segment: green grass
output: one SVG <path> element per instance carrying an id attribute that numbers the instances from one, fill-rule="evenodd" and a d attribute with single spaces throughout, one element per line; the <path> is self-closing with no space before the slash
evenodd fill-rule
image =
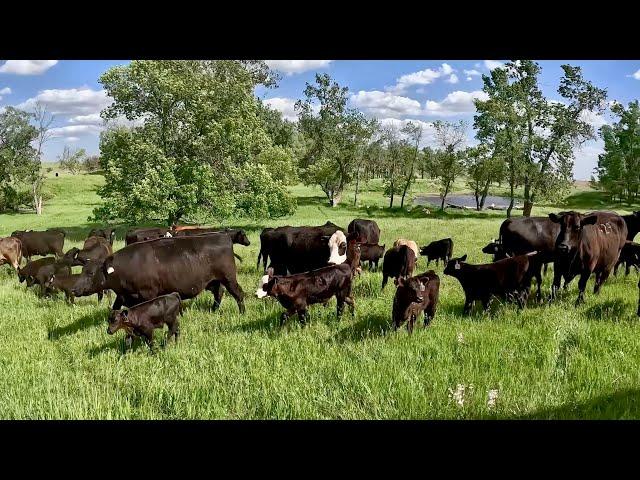
<path id="1" fill-rule="evenodd" d="M 436 318 L 427 330 L 419 326 L 410 337 L 404 328 L 394 333 L 390 320 L 393 284 L 380 293 L 381 273 L 365 271 L 355 282 L 356 314 L 351 319 L 348 308 L 340 322 L 335 320 L 335 299 L 326 307 L 312 306 L 310 324 L 302 329 L 294 318 L 282 329 L 277 325 L 281 307 L 271 299 L 259 300 L 253 297 L 260 275 L 255 266 L 262 223 L 233 220 L 225 223 L 247 228 L 252 245 L 235 249 L 245 260 L 239 267 L 239 282 L 248 296 L 246 315 L 240 316 L 235 301 L 226 293 L 219 312 L 211 314 L 212 295 L 206 292 L 188 303 L 181 319 L 181 340 L 151 356 L 146 346 L 136 341 L 133 351 L 123 355 L 123 332 L 110 337 L 106 332 L 107 300 L 98 306 L 96 296 L 77 299 L 77 306 L 66 306 L 62 296 L 44 300 L 20 284 L 6 265 L 0 271 L 0 418 L 110 419 L 267 418 L 369 419 L 374 418 L 640 418 L 640 324 L 634 313 L 638 297 L 636 274 L 609 279 L 599 297 L 593 297 L 591 280 L 584 307 L 574 308 L 577 281 L 553 306 L 531 305 L 521 312 L 511 305 L 493 304 L 490 316 L 476 311 L 469 317 L 462 316 L 463 292 L 457 280 L 441 275 L 441 300 Z M 504 215 L 500 212 L 459 212 L 426 214 L 422 208 L 389 211 L 378 207 L 388 204 L 374 184 L 361 197 L 357 208 L 352 207 L 352 192 L 345 192 L 345 204 L 331 210 L 318 190 L 300 186 L 292 188 L 300 203 L 295 216 L 267 223 L 271 225 L 321 224 L 329 220 L 345 226 L 355 217 L 366 216 L 376 220 L 382 231 L 381 243 L 392 244 L 397 237 L 415 239 L 419 244 L 449 236 L 455 240 L 455 255 L 469 254 L 470 262 L 490 261 L 479 249 L 495 236 Z M 94 190 L 103 180 L 99 175 L 62 175 L 47 182 L 57 196 L 46 205 L 42 217 L 31 214 L 0 215 L 0 235 L 9 235 L 14 229 L 64 227 L 69 233 L 65 249 L 81 245 L 90 225 L 86 219 L 99 200 Z M 460 407 L 450 396 L 459 384 L 465 386 L 465 403 Z M 488 391 L 499 390 L 495 409 L 487 406 Z M 433 191 L 433 185 L 420 181 L 414 191 Z M 533 209 L 536 215 L 558 209 L 554 205 Z M 578 199 L 575 208 L 601 208 Z M 122 227 L 118 231 L 115 249 L 123 248 Z M 418 272 L 426 270 L 424 259 L 418 260 Z M 547 292 L 551 277 L 544 278 Z"/>

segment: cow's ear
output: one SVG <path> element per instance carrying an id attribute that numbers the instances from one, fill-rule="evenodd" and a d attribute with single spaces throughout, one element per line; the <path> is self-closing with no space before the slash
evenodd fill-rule
<path id="1" fill-rule="evenodd" d="M 459 261 L 460 259 L 460 261 L 465 262 L 467 258 L 467 254 L 463 255 L 465 256 L 460 257 Z"/>
<path id="2" fill-rule="evenodd" d="M 266 272 L 266 274 L 270 277 L 272 277 L 274 275 L 274 271 L 273 267 L 269 267 Z"/>
<path id="3" fill-rule="evenodd" d="M 589 215 L 591 216 L 584 217 L 581 221 L 581 226 L 592 225 L 596 224 L 597 222 L 597 216 L 595 215 Z"/>
<path id="4" fill-rule="evenodd" d="M 562 218 L 554 213 L 551 213 L 548 215 L 550 220 L 555 223 L 560 223 L 560 219 Z"/>

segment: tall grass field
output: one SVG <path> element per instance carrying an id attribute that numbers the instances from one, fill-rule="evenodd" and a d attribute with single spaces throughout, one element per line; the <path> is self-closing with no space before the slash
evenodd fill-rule
<path id="1" fill-rule="evenodd" d="M 593 295 L 593 278 L 588 285 L 585 305 L 575 308 L 577 280 L 552 305 L 530 302 L 525 310 L 494 300 L 488 315 L 476 307 L 469 317 L 462 314 L 464 294 L 457 280 L 443 275 L 441 265 L 435 268 L 441 279 L 440 302 L 435 319 L 427 329 L 420 322 L 412 335 L 392 328 L 391 309 L 395 288 L 392 282 L 381 292 L 382 273 L 365 271 L 354 280 L 355 316 L 347 308 L 340 321 L 336 321 L 335 301 L 311 307 L 309 324 L 303 328 L 293 316 L 283 328 L 278 325 L 282 308 L 273 298 L 257 299 L 254 294 L 263 271 L 256 269 L 260 230 L 267 225 L 319 225 L 329 220 L 345 227 L 354 218 L 372 218 L 379 224 L 387 248 L 399 237 L 416 240 L 419 245 L 450 236 L 454 241 L 454 256 L 468 254 L 471 264 L 491 261 L 480 249 L 496 236 L 505 213 L 450 210 L 443 214 L 417 207 L 389 210 L 379 187 L 373 182 L 353 207 L 352 192 L 345 192 L 343 205 L 330 209 L 317 188 L 293 186 L 299 207 L 294 216 L 261 223 L 232 218 L 225 225 L 245 228 L 252 246 L 233 246 L 244 261 L 239 264 L 239 281 L 246 294 L 246 314 L 240 316 L 236 302 L 226 293 L 219 311 L 211 314 L 213 299 L 209 291 L 184 304 L 179 343 L 170 343 L 153 354 L 137 339 L 132 350 L 124 353 L 124 332 L 107 335 L 107 316 L 113 296 L 98 303 L 96 296 L 77 298 L 75 306 L 66 304 L 62 293 L 46 299 L 21 284 L 9 266 L 0 267 L 0 419 L 473 419 L 640 418 L 640 320 L 636 317 L 638 273 L 609 278 L 598 297 Z M 92 225 L 86 220 L 100 200 L 95 189 L 104 181 L 102 176 L 61 174 L 46 181 L 56 196 L 45 205 L 43 216 L 27 213 L 0 215 L 0 235 L 7 236 L 16 229 L 65 228 L 67 235 L 64 250 L 81 245 Z M 612 208 L 626 214 L 634 207 L 610 205 L 599 192 L 576 190 L 564 204 L 536 206 L 534 216 L 571 207 L 582 210 Z M 412 194 L 437 191 L 433 185 L 419 180 Z M 125 225 L 119 226 L 114 249 L 123 248 Z M 552 278 L 551 269 L 545 278 L 544 291 L 548 294 Z M 416 273 L 427 270 L 425 258 L 419 258 Z M 156 340 L 161 347 L 164 332 L 156 331 Z"/>

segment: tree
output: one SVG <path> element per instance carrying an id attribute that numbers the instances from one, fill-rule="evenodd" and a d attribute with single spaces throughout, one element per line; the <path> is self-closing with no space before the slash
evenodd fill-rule
<path id="1" fill-rule="evenodd" d="M 375 165 L 381 157 L 382 153 L 382 140 L 380 126 L 375 119 L 370 125 L 371 133 L 369 143 L 361 148 L 359 158 L 361 159 L 356 164 L 354 202 L 354 206 L 357 206 L 358 197 L 360 186 L 362 181 L 366 182 L 373 177 Z"/>
<path id="2" fill-rule="evenodd" d="M 77 174 L 80 170 L 85 160 L 86 154 L 85 149 L 77 149 L 72 152 L 69 146 L 64 145 L 62 154 L 58 156 L 58 160 L 60 164 L 60 167 L 69 170 L 73 175 Z"/>
<path id="3" fill-rule="evenodd" d="M 257 166 L 256 159 L 260 153 L 273 145 L 253 89 L 259 84 L 272 86 L 276 77 L 263 62 L 222 60 L 208 61 L 134 61 L 127 65 L 114 67 L 101 76 L 100 81 L 107 93 L 115 101 L 100 114 L 106 121 L 123 117 L 142 125 L 130 128 L 114 126 L 101 134 L 100 150 L 106 182 L 99 192 L 105 203 L 94 211 L 95 220 L 121 219 L 130 222 L 153 219 L 172 224 L 184 218 L 200 221 L 211 219 L 222 220 L 232 215 L 266 218 L 291 214 L 295 208 L 295 203 L 281 182 L 273 178 L 266 168 Z M 255 195 L 266 201 L 248 202 L 249 195 Z"/>
<path id="4" fill-rule="evenodd" d="M 440 184 L 441 210 L 444 210 L 444 206 L 447 196 L 450 191 L 455 179 L 464 173 L 464 155 L 461 150 L 465 141 L 467 125 L 463 120 L 456 123 L 437 120 L 433 123 L 435 139 L 438 149 L 432 160 L 430 167 L 432 177 L 439 179 Z"/>
<path id="5" fill-rule="evenodd" d="M 330 205 L 334 207 L 339 204 L 345 187 L 353 181 L 356 164 L 361 155 L 363 145 L 367 143 L 372 131 L 371 125 L 358 110 L 347 108 L 348 96 L 348 87 L 341 87 L 326 74 L 316 74 L 315 84 L 306 84 L 305 93 L 306 100 L 299 100 L 295 106 L 299 118 L 298 127 L 308 144 L 301 161 L 303 182 L 318 185 L 326 195 Z M 314 112 L 314 105 L 319 105 L 318 114 Z"/>
<path id="6" fill-rule="evenodd" d="M 401 209 L 404 205 L 405 197 L 410 186 L 415 181 L 415 169 L 418 162 L 419 152 L 419 144 L 423 135 L 423 128 L 421 124 L 416 124 L 412 122 L 408 122 L 402 129 L 402 133 L 408 137 L 408 141 L 410 144 L 410 149 L 405 157 L 406 161 L 404 164 L 404 183 L 401 201 Z"/>
<path id="7" fill-rule="evenodd" d="M 36 141 L 38 133 L 35 127 L 30 124 L 31 114 L 9 106 L 4 111 L 0 112 L 0 210 L 15 210 L 24 203 L 31 204 L 31 196 L 27 184 L 40 169 L 40 161 L 37 156 L 37 152 L 32 143 Z"/>
<path id="8" fill-rule="evenodd" d="M 600 154 L 596 170 L 598 178 L 598 186 L 610 193 L 613 199 L 617 198 L 621 201 L 625 199 L 630 203 L 637 198 L 640 192 L 640 103 L 636 100 L 629 103 L 627 108 L 617 102 L 611 105 L 611 112 L 620 119 L 611 125 L 604 125 L 600 130 L 600 135 L 604 142 L 604 153 Z"/>
<path id="9" fill-rule="evenodd" d="M 401 162 L 403 151 L 403 146 L 406 147 L 406 143 L 401 139 L 400 132 L 395 125 L 389 125 L 383 129 L 382 140 L 385 146 L 384 163 L 383 168 L 384 174 L 383 191 L 385 196 L 390 198 L 389 208 L 393 208 L 393 204 L 395 195 L 400 194 L 401 190 L 398 177 L 401 166 Z"/>
<path id="10" fill-rule="evenodd" d="M 490 146 L 481 143 L 480 145 L 467 149 L 464 155 L 469 187 L 474 191 L 474 196 L 476 203 L 476 207 L 479 212 L 484 208 L 485 201 L 492 183 L 501 181 L 504 176 L 505 170 L 505 163 L 495 150 L 492 151 Z"/>
<path id="11" fill-rule="evenodd" d="M 45 143 L 48 142 L 52 135 L 51 130 L 51 126 L 55 118 L 40 101 L 36 101 L 33 111 L 33 117 L 37 134 L 36 142 L 37 157 L 41 166 L 42 158 L 42 150 Z M 41 168 L 32 170 L 34 171 L 30 177 L 30 181 L 32 185 L 33 205 L 37 215 L 42 214 L 43 192 L 43 188 L 45 175 Z"/>
<path id="12" fill-rule="evenodd" d="M 85 158 L 82 166 L 87 173 L 95 172 L 101 169 L 101 159 L 99 155 L 92 155 Z"/>

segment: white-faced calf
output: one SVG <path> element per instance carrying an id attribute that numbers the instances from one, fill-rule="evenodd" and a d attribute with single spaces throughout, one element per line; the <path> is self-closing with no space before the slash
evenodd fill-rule
<path id="1" fill-rule="evenodd" d="M 179 326 L 178 315 L 181 310 L 181 300 L 177 291 L 167 295 L 163 295 L 137 305 L 125 310 L 115 310 L 110 313 L 107 334 L 112 335 L 120 329 L 126 330 L 126 348 L 131 347 L 133 337 L 142 337 L 153 353 L 153 333 L 155 329 L 162 328 L 165 324 L 169 327 L 167 342 L 173 336 L 177 343 L 179 332 Z"/>
<path id="2" fill-rule="evenodd" d="M 432 269 L 422 274 L 408 278 L 399 277 L 398 282 L 398 286 L 394 297 L 392 313 L 394 324 L 396 330 L 405 322 L 407 322 L 407 328 L 410 333 L 413 331 L 414 324 L 420 313 L 424 313 L 424 326 L 428 326 L 435 315 L 438 301 L 440 281 L 438 276 Z"/>

